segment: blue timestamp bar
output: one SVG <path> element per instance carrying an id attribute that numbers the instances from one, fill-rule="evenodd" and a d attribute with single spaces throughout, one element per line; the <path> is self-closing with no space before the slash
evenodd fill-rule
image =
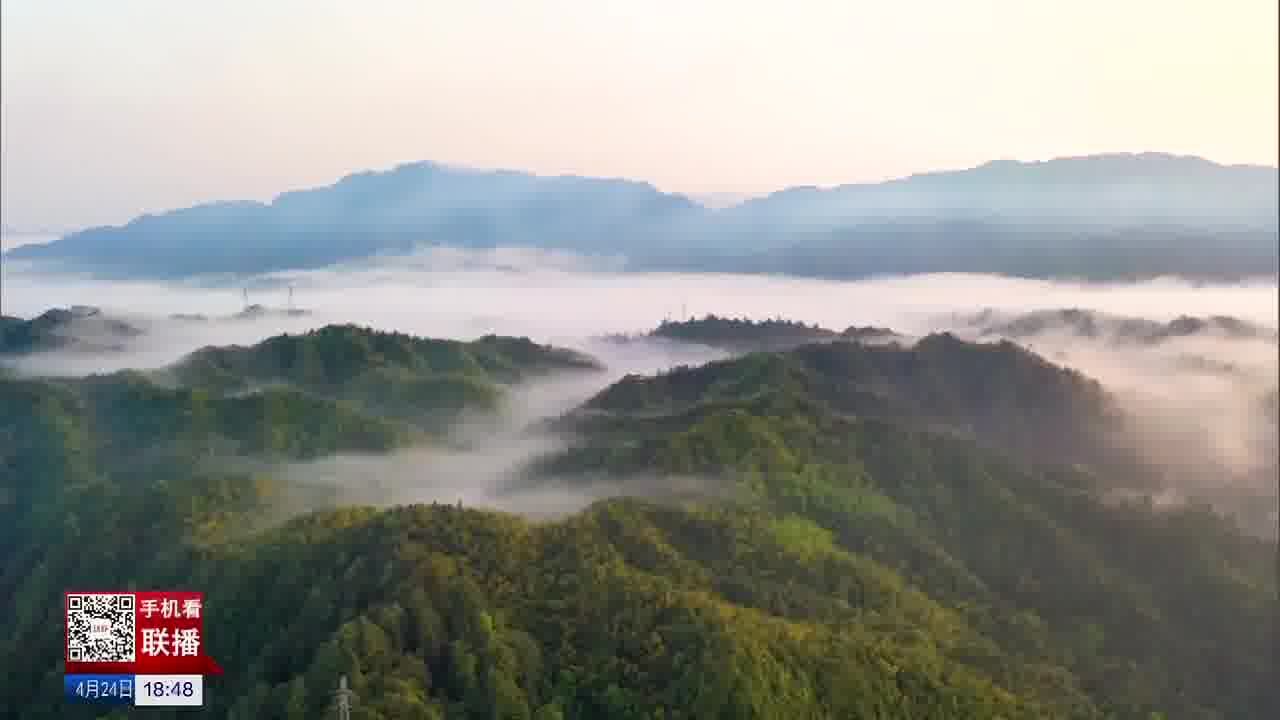
<path id="1" fill-rule="evenodd" d="M 203 675 L 127 675 L 105 674 L 65 674 L 64 679 L 64 696 L 71 702 L 83 704 L 186 707 L 201 707 L 203 703 Z"/>
<path id="2" fill-rule="evenodd" d="M 66 699 L 72 702 L 105 705 L 134 705 L 136 692 L 135 675 L 83 674 L 66 674 L 64 678 L 64 694 Z"/>

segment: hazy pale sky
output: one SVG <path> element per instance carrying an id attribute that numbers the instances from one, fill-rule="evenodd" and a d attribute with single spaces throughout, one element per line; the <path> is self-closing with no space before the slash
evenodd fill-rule
<path id="1" fill-rule="evenodd" d="M 2 0 L 3 222 L 14 227 L 62 227 L 121 222 L 141 213 L 217 199 L 268 198 L 285 189 L 330 183 L 347 172 L 425 159 L 471 165 L 645 179 L 665 190 L 696 192 L 763 192 L 789 185 L 875 180 L 924 170 L 970 166 L 995 158 L 1035 159 L 1099 152 L 1152 150 L 1202 155 L 1223 162 L 1277 163 L 1277 0 L 931 0 L 877 1 L 621 0 L 430 1 L 222 0 L 205 4 L 164 0 Z"/>

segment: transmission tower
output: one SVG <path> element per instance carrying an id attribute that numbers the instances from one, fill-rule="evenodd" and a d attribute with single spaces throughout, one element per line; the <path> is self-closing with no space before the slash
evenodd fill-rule
<path id="1" fill-rule="evenodd" d="M 339 680 L 338 688 L 334 694 L 339 720 L 351 720 L 351 703 L 354 693 L 349 689 L 346 676 L 342 675 Z"/>

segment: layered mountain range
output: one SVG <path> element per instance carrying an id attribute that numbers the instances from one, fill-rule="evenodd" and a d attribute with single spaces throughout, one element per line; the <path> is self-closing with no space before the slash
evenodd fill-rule
<path id="1" fill-rule="evenodd" d="M 1277 169 L 1268 167 L 1219 165 L 1199 158 L 1147 153 L 1090 156 L 1037 162 L 997 161 L 967 170 L 928 173 L 880 183 L 793 188 L 717 210 L 636 181 L 465 169 L 424 162 L 350 175 L 327 187 L 286 192 L 271 201 L 214 203 L 139 217 L 122 226 L 87 229 L 46 244 L 14 248 L 6 256 L 119 275 L 172 277 L 214 272 L 248 273 L 319 266 L 411 250 L 426 245 L 478 248 L 525 246 L 624 257 L 632 268 L 784 273 L 836 277 L 915 272 L 992 272 L 1018 275 L 1110 278 L 1179 274 L 1207 277 L 1275 276 L 1277 269 Z"/>

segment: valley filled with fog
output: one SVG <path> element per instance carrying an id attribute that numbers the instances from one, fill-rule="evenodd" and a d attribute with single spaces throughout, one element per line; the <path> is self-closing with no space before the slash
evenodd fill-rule
<path id="1" fill-rule="evenodd" d="M 179 282 L 117 281 L 42 271 L 15 260 L 3 263 L 3 314 L 30 319 L 52 308 L 93 307 L 101 313 L 66 325 L 80 345 L 52 351 L 8 355 L 2 362 L 21 375 L 64 376 L 164 367 L 205 346 L 251 345 L 271 336 L 348 323 L 425 337 L 470 340 L 489 334 L 529 337 L 537 342 L 578 349 L 602 361 L 604 372 L 525 384 L 507 398 L 501 422 L 454 430 L 455 447 L 382 456 L 320 460 L 288 475 L 347 488 L 342 501 L 384 503 L 458 500 L 534 515 L 573 510 L 618 490 L 605 486 L 553 495 L 503 490 L 526 461 L 559 445 L 558 439 L 529 432 L 539 422 L 567 413 L 626 374 L 651 374 L 734 354 L 726 348 L 645 336 L 664 321 L 713 316 L 762 320 L 778 318 L 837 330 L 856 325 L 888 328 L 906 345 L 930 333 L 947 332 L 982 343 L 1008 339 L 1101 382 L 1137 421 L 1126 439 L 1169 475 L 1155 501 L 1180 503 L 1189 491 L 1254 509 L 1248 524 L 1264 528 L 1275 523 L 1275 423 L 1266 415 L 1277 377 L 1277 288 L 1274 283 L 1194 284 L 1173 277 L 1134 283 L 1091 284 L 967 274 L 943 274 L 832 281 L 761 275 L 624 272 L 611 263 L 566 253 L 511 248 L 482 251 L 437 249 L 322 269 L 244 277 L 198 277 Z M 106 317 L 131 329 L 122 337 L 101 324 Z M 616 336 L 635 336 L 639 342 L 611 342 Z M 349 481 L 350 477 L 377 478 L 377 483 Z"/>
<path id="2" fill-rule="evenodd" d="M 1265 280 L 1234 284 L 1194 283 L 1171 277 L 1135 283 L 1079 283 L 956 273 L 875 278 L 861 281 L 829 281 L 766 275 L 625 272 L 599 260 L 559 252 L 512 248 L 481 251 L 440 249 L 318 270 L 243 277 L 195 277 L 181 282 L 115 281 L 46 272 L 13 258 L 3 264 L 3 313 L 27 318 L 53 307 L 84 305 L 156 321 L 175 314 L 229 316 L 241 312 L 247 302 L 285 311 L 293 286 L 293 303 L 312 314 L 282 322 L 272 318 L 233 325 L 208 325 L 187 339 L 141 346 L 143 352 L 156 352 L 153 362 L 164 362 L 200 345 L 239 340 L 247 342 L 277 332 L 333 322 L 352 322 L 436 337 L 473 337 L 487 333 L 527 335 L 544 342 L 572 342 L 611 333 L 649 330 L 664 319 L 714 314 L 762 319 L 779 316 L 838 329 L 854 323 L 882 325 L 911 335 L 946 329 L 958 320 L 947 316 L 991 310 L 1009 314 L 1072 308 L 1166 322 L 1181 316 L 1228 316 L 1273 328 L 1277 325 L 1277 283 Z"/>

